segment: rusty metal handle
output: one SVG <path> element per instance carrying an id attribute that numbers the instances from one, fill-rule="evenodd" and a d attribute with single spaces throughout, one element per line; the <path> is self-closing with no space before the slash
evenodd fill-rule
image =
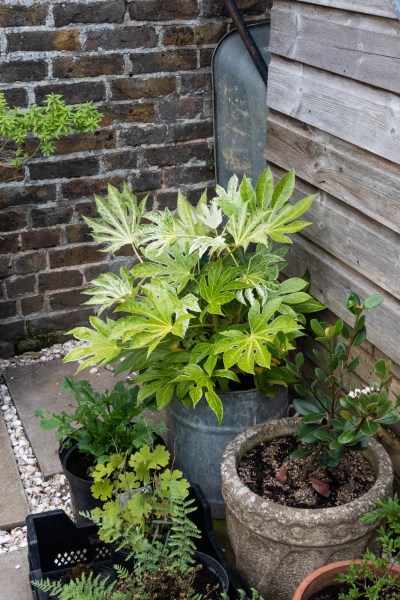
<path id="1" fill-rule="evenodd" d="M 234 23 L 242 40 L 252 59 L 266 87 L 267 87 L 268 71 L 268 67 L 249 30 L 239 10 L 235 0 L 225 0 L 225 4 L 228 12 Z"/>

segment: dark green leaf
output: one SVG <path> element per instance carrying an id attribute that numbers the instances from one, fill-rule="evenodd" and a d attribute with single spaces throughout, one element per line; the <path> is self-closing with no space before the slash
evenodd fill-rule
<path id="1" fill-rule="evenodd" d="M 358 368 L 360 360 L 360 357 L 356 357 L 348 364 L 347 368 L 347 372 L 349 373 L 352 373 Z"/>
<path id="2" fill-rule="evenodd" d="M 294 386 L 296 393 L 297 393 L 301 396 L 307 398 L 310 396 L 310 392 L 307 388 L 300 384 L 295 384 Z"/>
<path id="3" fill-rule="evenodd" d="M 298 449 L 291 453 L 289 457 L 296 459 L 300 459 L 305 458 L 311 455 L 314 450 L 313 448 L 307 448 L 303 449 Z"/>
<path id="4" fill-rule="evenodd" d="M 353 343 L 354 346 L 361 345 L 366 339 L 366 331 L 365 327 L 360 331 L 358 332 L 354 338 Z"/>
<path id="5" fill-rule="evenodd" d="M 304 356 L 300 351 L 296 356 L 295 361 L 296 366 L 300 369 L 303 366 L 304 362 Z"/>
<path id="6" fill-rule="evenodd" d="M 343 432 L 338 438 L 339 443 L 344 444 L 348 444 L 354 441 L 355 433 L 353 429 L 351 429 L 351 430 Z"/>
<path id="7" fill-rule="evenodd" d="M 302 415 L 318 414 L 320 413 L 320 409 L 316 403 L 309 400 L 301 399 L 296 399 L 293 401 L 293 405 L 296 411 Z"/>
<path id="8" fill-rule="evenodd" d="M 328 376 L 327 375 L 321 368 L 317 367 L 316 369 L 315 367 L 315 374 L 318 380 L 322 382 L 325 382 Z"/>
<path id="9" fill-rule="evenodd" d="M 361 433 L 362 433 L 367 436 L 371 437 L 377 434 L 380 428 L 379 422 L 368 420 L 363 423 L 363 424 L 360 429 Z"/>

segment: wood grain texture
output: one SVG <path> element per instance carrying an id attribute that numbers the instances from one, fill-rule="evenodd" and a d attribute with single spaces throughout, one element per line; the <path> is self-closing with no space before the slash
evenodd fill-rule
<path id="1" fill-rule="evenodd" d="M 332 196 L 315 188 L 297 178 L 293 199 L 298 200 L 312 194 L 319 194 L 305 216 L 312 223 L 303 231 L 303 235 L 350 267 L 358 273 L 374 281 L 377 285 L 400 300 L 400 235 L 371 220 Z M 270 165 L 273 173 L 276 178 L 283 176 L 283 170 Z"/>
<path id="2" fill-rule="evenodd" d="M 265 158 L 286 170 L 294 168 L 298 177 L 319 188 L 358 210 L 363 214 L 384 225 L 395 232 L 400 233 L 400 166 L 377 156 L 318 129 L 271 110 L 269 114 L 265 152 Z"/>
<path id="3" fill-rule="evenodd" d="M 400 303 L 389 294 L 339 261 L 337 258 L 326 252 L 299 234 L 289 252 L 288 265 L 286 271 L 289 276 L 297 276 L 308 269 L 311 275 L 311 293 L 322 302 L 339 317 L 349 323 L 349 313 L 344 305 L 345 296 L 351 289 L 364 298 L 371 294 L 380 293 L 384 296 L 384 303 L 379 307 L 369 312 L 367 318 L 367 326 L 368 340 L 395 362 L 400 364 L 400 346 L 399 342 L 400 332 L 399 318 L 400 310 Z"/>
<path id="4" fill-rule="evenodd" d="M 397 19 L 397 15 L 390 1 L 391 0 L 298 0 L 299 2 L 341 9 L 351 11 L 391 18 L 392 19 Z"/>
<path id="5" fill-rule="evenodd" d="M 273 55 L 269 70 L 269 79 L 267 103 L 270 108 L 291 116 L 396 163 L 400 163 L 400 97 L 390 92 L 378 89 L 296 62 Z"/>
<path id="6" fill-rule="evenodd" d="M 400 21 L 375 17 L 286 0 L 278 0 L 273 3 L 270 46 L 273 53 L 310 65 L 391 91 L 400 92 Z"/>

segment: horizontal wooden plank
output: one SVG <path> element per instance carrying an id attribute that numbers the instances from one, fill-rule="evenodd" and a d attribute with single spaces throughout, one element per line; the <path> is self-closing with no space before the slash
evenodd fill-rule
<path id="1" fill-rule="evenodd" d="M 400 21 L 364 15 L 286 0 L 275 0 L 272 12 L 270 48 L 273 53 L 347 77 L 395 92 L 400 92 Z"/>
<path id="2" fill-rule="evenodd" d="M 295 238 L 294 244 L 290 248 L 286 273 L 290 276 L 298 276 L 308 269 L 311 275 L 311 293 L 339 317 L 350 323 L 349 313 L 344 305 L 345 296 L 351 289 L 359 294 L 361 298 L 380 292 L 384 297 L 384 303 L 379 307 L 369 312 L 367 318 L 367 326 L 368 340 L 398 364 L 400 364 L 400 346 L 399 342 L 400 330 L 399 322 L 400 308 L 400 303 L 384 291 L 342 263 L 336 258 L 323 250 L 299 234 Z"/>
<path id="3" fill-rule="evenodd" d="M 296 201 L 312 194 L 319 194 L 305 216 L 312 223 L 303 231 L 303 235 L 325 250 L 339 259 L 355 271 L 371 280 L 398 299 L 400 299 L 400 235 L 383 227 L 326 193 L 319 190 L 297 178 L 296 187 L 293 197 Z M 283 172 L 271 164 L 272 171 L 275 177 L 281 177 Z"/>
<path id="4" fill-rule="evenodd" d="M 335 8 L 380 16 L 396 19 L 397 17 L 395 10 L 390 1 L 391 0 L 298 0 L 298 2 L 330 7 Z"/>
<path id="5" fill-rule="evenodd" d="M 273 55 L 269 71 L 267 102 L 269 107 L 283 113 L 298 119 L 396 163 L 400 163 L 400 97 L 394 94 L 305 65 Z"/>
<path id="6" fill-rule="evenodd" d="M 400 234 L 400 166 L 377 156 L 329 134 L 274 111 L 269 110 L 265 154 L 265 158 L 286 170 L 294 168 L 300 178 L 332 195 L 394 231 Z"/>

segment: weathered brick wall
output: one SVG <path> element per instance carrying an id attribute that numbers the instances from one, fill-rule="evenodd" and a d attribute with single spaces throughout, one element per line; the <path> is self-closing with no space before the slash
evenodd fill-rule
<path id="1" fill-rule="evenodd" d="M 25 107 L 42 100 L 48 92 L 60 93 L 71 104 L 91 100 L 104 112 L 101 131 L 83 138 L 71 136 L 58 142 L 56 155 L 46 158 L 33 158 L 27 166 L 16 170 L 2 170 L 0 179 L 0 357 L 28 347 L 20 341 L 35 338 L 41 346 L 57 338 L 57 333 L 87 320 L 90 310 L 82 305 L 81 288 L 101 272 L 124 261 L 124 257 L 109 257 L 97 251 L 80 216 L 93 214 L 93 193 L 104 194 L 108 181 L 118 186 L 126 180 L 134 191 L 151 193 L 150 206 L 162 207 L 175 201 L 176 191 L 180 187 L 191 198 L 213 182 L 212 153 L 212 102 L 210 64 L 214 46 L 229 28 L 222 0 L 83 0 L 63 2 L 56 0 L 4 0 L 0 5 L 0 87 L 11 104 Z M 239 4 L 248 19 L 257 20 L 265 17 L 268 0 L 242 0 Z"/>

